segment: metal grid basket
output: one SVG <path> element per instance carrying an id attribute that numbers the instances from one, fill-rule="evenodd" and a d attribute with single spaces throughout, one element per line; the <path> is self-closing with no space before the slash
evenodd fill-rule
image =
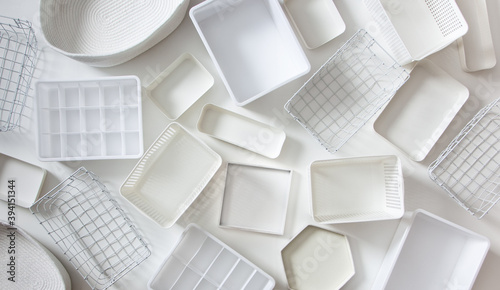
<path id="1" fill-rule="evenodd" d="M 285 105 L 285 109 L 297 121 L 331 153 L 335 153 L 385 104 L 406 81 L 409 77 L 409 73 L 393 60 L 366 31 L 360 30 L 335 53 L 294 95 Z"/>
<path id="2" fill-rule="evenodd" d="M 106 289 L 148 257 L 151 252 L 133 224 L 107 190 L 94 174 L 82 167 L 60 184 L 32 205 L 30 209 L 76 269 L 93 289 Z"/>
<path id="3" fill-rule="evenodd" d="M 460 132 L 440 155 L 429 167 L 429 177 L 440 186 L 455 200 L 470 213 L 480 219 L 500 200 L 500 157 L 499 153 L 500 149 L 500 97 L 480 110 L 474 117 Z"/>
<path id="4" fill-rule="evenodd" d="M 24 20 L 16 19 L 0 16 L 0 132 L 5 131 L 10 131 L 19 127 L 28 92 L 30 87 L 31 80 L 36 67 L 37 41 L 30 22 Z"/>

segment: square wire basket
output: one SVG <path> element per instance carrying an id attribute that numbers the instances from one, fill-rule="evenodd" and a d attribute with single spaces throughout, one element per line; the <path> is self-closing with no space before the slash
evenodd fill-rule
<path id="1" fill-rule="evenodd" d="M 430 164 L 428 171 L 430 178 L 441 187 L 457 202 L 470 213 L 480 219 L 500 200 L 500 115 L 500 97 L 480 110 L 473 118 L 450 143 L 437 159 Z"/>
<path id="2" fill-rule="evenodd" d="M 382 107 L 409 78 L 409 73 L 396 62 L 365 30 L 361 29 L 349 40 L 331 57 L 320 68 L 293 96 L 285 105 L 285 110 L 297 121 L 331 153 L 335 153 Z"/>
<path id="3" fill-rule="evenodd" d="M 97 176 L 82 167 L 68 178 L 32 205 L 30 209 L 45 229 L 75 268 L 82 276 L 92 289 L 106 289 L 152 254 L 146 243 L 136 228 L 103 184 L 99 181 Z"/>
<path id="4" fill-rule="evenodd" d="M 38 51 L 36 38 L 30 22 L 24 20 L 16 19 L 0 16 L 0 132 L 7 131 L 11 131 L 20 126 L 20 122 L 33 75 L 36 67 L 36 60 Z"/>

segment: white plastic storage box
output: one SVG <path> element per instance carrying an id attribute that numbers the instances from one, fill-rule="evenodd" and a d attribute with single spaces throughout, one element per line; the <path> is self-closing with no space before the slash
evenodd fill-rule
<path id="1" fill-rule="evenodd" d="M 274 289 L 275 283 L 274 279 L 255 265 L 218 239 L 195 224 L 190 224 L 186 228 L 174 249 L 149 281 L 148 286 L 148 290 L 179 289 L 185 290 L 196 289 L 212 290 L 221 289 L 269 290 Z"/>
<path id="2" fill-rule="evenodd" d="M 485 257 L 489 249 L 490 243 L 488 239 L 458 225 L 423 210 L 416 210 L 411 217 L 406 217 L 402 219 L 386 254 L 372 288 L 374 290 L 382 289 L 391 290 L 416 290 L 427 289 L 431 290 L 454 289 L 471 289 Z"/>
<path id="3" fill-rule="evenodd" d="M 310 65 L 282 9 L 278 0 L 241 0 L 237 1 L 217 0 L 207 0 L 190 9 L 190 16 L 229 94 L 237 105 L 242 106 L 251 102 L 263 96 L 277 88 L 309 72 Z"/>
<path id="4" fill-rule="evenodd" d="M 43 161 L 55 161 L 139 158 L 143 152 L 143 137 L 141 91 L 140 80 L 135 76 L 121 76 L 119 77 L 105 77 L 91 80 L 61 81 L 40 81 L 36 83 L 36 103 L 38 135 L 37 140 L 37 151 L 39 159 Z"/>

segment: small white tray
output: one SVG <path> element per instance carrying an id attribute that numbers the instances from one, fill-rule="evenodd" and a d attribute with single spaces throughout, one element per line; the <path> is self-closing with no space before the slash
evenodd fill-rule
<path id="1" fill-rule="evenodd" d="M 317 222 L 326 224 L 333 223 L 361 222 L 366 221 L 394 219 L 400 218 L 404 213 L 404 188 L 401 164 L 398 156 L 377 156 L 373 157 L 350 158 L 315 161 L 311 163 L 309 172 L 311 189 L 313 218 Z"/>
<path id="2" fill-rule="evenodd" d="M 121 187 L 120 192 L 122 196 L 130 202 L 145 215 L 163 227 L 171 227 L 191 204 L 201 192 L 221 166 L 222 160 L 220 156 L 200 140 L 189 133 L 179 124 L 174 122 L 169 125 L 160 135 L 150 147 L 134 168 Z"/>
<path id="3" fill-rule="evenodd" d="M 152 83 L 146 87 L 146 91 L 151 99 L 155 104 L 170 120 L 174 120 L 181 116 L 184 112 L 202 96 L 213 86 L 214 80 L 212 76 L 205 68 L 195 57 L 188 53 L 185 53 L 180 56 L 166 69 L 155 78 Z"/>
<path id="4" fill-rule="evenodd" d="M 238 106 L 243 106 L 263 96 L 281 86 L 309 72 L 310 65 L 284 13 L 278 0 L 243 0 L 227 2 L 226 0 L 206 0 L 190 9 L 190 17 L 206 48 L 230 96 Z"/>
<path id="5" fill-rule="evenodd" d="M 89 160 L 102 159 L 122 159 L 139 158 L 143 152 L 143 138 L 141 92 L 140 81 L 136 76 L 122 76 L 120 77 L 107 77 L 91 80 L 65 81 L 40 81 L 36 83 L 36 104 L 38 132 L 37 143 L 37 152 L 40 160 L 45 161 Z"/>
<path id="6" fill-rule="evenodd" d="M 427 155 L 469 97 L 468 89 L 440 68 L 428 60 L 423 60 L 412 70 L 410 79 L 401 87 L 374 123 L 375 131 L 408 155 L 413 161 L 422 161 Z"/>
<path id="7" fill-rule="evenodd" d="M 274 288 L 275 282 L 273 278 L 238 253 L 215 237 L 195 224 L 190 224 L 186 228 L 176 246 L 148 283 L 148 290 L 180 289 L 184 290 L 197 289 L 211 290 L 222 289 L 270 290 Z"/>
<path id="8" fill-rule="evenodd" d="M 348 240 L 346 236 L 318 227 L 309 225 L 305 228 L 295 237 L 290 242 L 281 252 L 282 257 L 289 288 L 295 290 L 311 290 L 315 289 L 328 290 L 338 290 L 348 281 L 354 276 L 355 272 L 354 264 Z"/>
<path id="9" fill-rule="evenodd" d="M 39 194 L 46 176 L 46 170 L 39 167 L 10 156 L 0 153 L 0 199 L 9 202 L 9 195 L 15 199 L 15 205 L 28 208 L 35 202 Z M 9 183 L 10 180 L 14 180 L 13 188 L 10 190 Z M 14 192 L 9 194 L 9 190 Z"/>
<path id="10" fill-rule="evenodd" d="M 281 129 L 259 122 L 255 120 L 211 104 L 208 104 L 204 106 L 198 122 L 197 127 L 199 131 L 221 140 L 235 145 L 262 155 L 271 158 L 275 158 L 279 156 L 284 142 L 286 138 L 285 132 Z"/>
<path id="11" fill-rule="evenodd" d="M 346 26 L 340 14 L 332 0 L 283 0 L 285 9 L 289 15 L 300 36 L 307 48 L 312 49 L 316 48 L 324 44 L 338 36 L 345 31 Z"/>
<path id="12" fill-rule="evenodd" d="M 372 290 L 385 289 L 389 290 L 396 289 L 414 290 L 429 289 L 471 289 L 490 246 L 490 242 L 487 238 L 432 214 L 422 210 L 416 210 L 410 218 L 403 218 L 396 232 L 373 285 Z"/>
<path id="13" fill-rule="evenodd" d="M 278 169 L 239 164 L 229 163 L 227 167 L 227 172 L 220 221 L 219 225 L 222 227 L 228 227 L 279 235 L 283 234 L 285 224 L 292 174 L 291 170 Z"/>

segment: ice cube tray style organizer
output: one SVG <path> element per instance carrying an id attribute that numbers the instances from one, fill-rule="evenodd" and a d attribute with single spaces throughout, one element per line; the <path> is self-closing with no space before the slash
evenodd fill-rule
<path id="1" fill-rule="evenodd" d="M 11 131 L 19 127 L 23 114 L 28 93 L 33 75 L 35 70 L 38 50 L 36 36 L 29 21 L 0 16 L 0 132 Z"/>
<path id="2" fill-rule="evenodd" d="M 194 289 L 214 290 L 219 289 L 269 290 L 274 288 L 275 282 L 273 278 L 228 246 L 212 235 L 195 224 L 191 224 L 186 227 L 178 243 L 171 253 L 150 280 L 148 284 L 148 290 L 173 289 L 181 289 L 185 290 Z"/>
<path id="3" fill-rule="evenodd" d="M 432 180 L 441 187 L 457 202 L 470 213 L 480 219 L 500 200 L 500 141 L 500 97 L 479 111 L 450 143 L 447 147 L 429 167 L 429 175 Z"/>
<path id="4" fill-rule="evenodd" d="M 396 63 L 365 30 L 360 30 L 335 53 L 293 96 L 285 105 L 286 111 L 298 122 L 331 153 L 335 153 L 385 104 L 406 81 L 409 77 L 408 72 Z"/>
<path id="5" fill-rule="evenodd" d="M 146 259 L 151 253 L 135 226 L 96 175 L 82 167 L 32 205 L 30 209 L 40 223 L 71 263 L 92 289 L 106 289 Z"/>
<path id="6" fill-rule="evenodd" d="M 36 83 L 36 103 L 38 127 L 37 152 L 40 160 L 45 161 L 87 160 L 100 159 L 122 159 L 139 158 L 143 152 L 143 139 L 141 90 L 139 78 L 133 76 L 125 76 L 121 77 L 108 77 L 92 80 L 70 81 L 40 81 Z"/>

